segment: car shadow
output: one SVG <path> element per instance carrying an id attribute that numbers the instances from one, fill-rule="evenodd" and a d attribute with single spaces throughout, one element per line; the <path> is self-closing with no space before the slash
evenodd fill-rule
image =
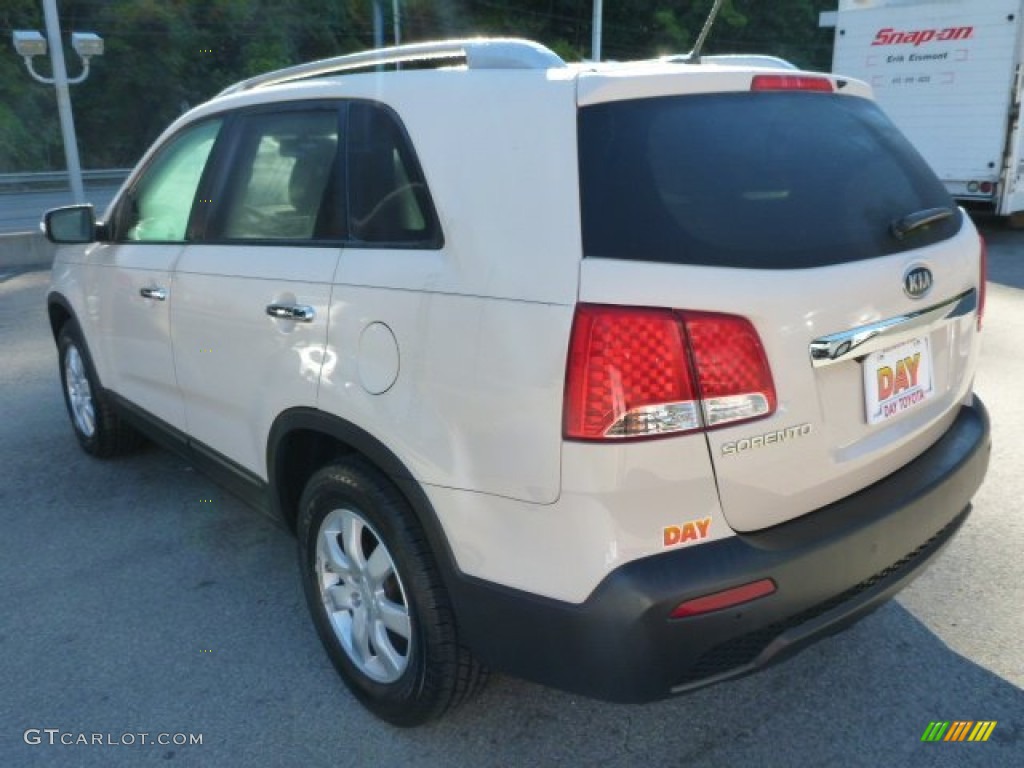
<path id="1" fill-rule="evenodd" d="M 660 766 L 935 765 L 1019 766 L 1024 758 L 1024 690 L 955 652 L 897 602 L 892 602 L 858 625 L 763 673 L 656 704 L 641 706 L 609 705 L 539 688 L 519 681 L 500 679 L 477 704 L 434 726 L 427 738 L 447 745 L 452 765 L 575 765 L 574 756 L 600 757 L 599 764 Z M 998 721 L 987 743 L 925 743 L 920 740 L 931 721 Z M 480 744 L 487 745 L 489 758 L 481 761 Z M 423 735 L 401 733 L 398 738 L 423 739 Z"/>

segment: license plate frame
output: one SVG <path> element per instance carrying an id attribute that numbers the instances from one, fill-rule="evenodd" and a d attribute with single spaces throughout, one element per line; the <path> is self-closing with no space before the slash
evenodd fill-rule
<path id="1" fill-rule="evenodd" d="M 933 360 L 928 336 L 920 336 L 870 354 L 862 361 L 866 420 L 869 425 L 886 423 L 920 407 L 935 395 Z"/>

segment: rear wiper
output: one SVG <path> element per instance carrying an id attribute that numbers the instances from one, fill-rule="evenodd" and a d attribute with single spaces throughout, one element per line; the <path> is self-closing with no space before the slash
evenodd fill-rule
<path id="1" fill-rule="evenodd" d="M 949 208 L 930 208 L 909 214 L 893 221 L 890 225 L 890 232 L 897 240 L 901 240 L 914 231 L 954 216 L 954 210 Z"/>

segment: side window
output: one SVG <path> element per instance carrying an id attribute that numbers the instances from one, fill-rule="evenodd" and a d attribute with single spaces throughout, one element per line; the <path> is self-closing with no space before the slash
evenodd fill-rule
<path id="1" fill-rule="evenodd" d="M 120 240 L 147 242 L 180 242 L 185 240 L 187 227 L 197 190 L 207 161 L 223 122 L 219 119 L 207 121 L 189 128 L 179 134 L 160 150 L 133 188 L 127 192 L 116 215 L 116 237 Z"/>
<path id="2" fill-rule="evenodd" d="M 334 173 L 339 142 L 337 110 L 289 111 L 271 114 L 252 114 L 240 118 L 236 152 L 232 164 L 232 173 L 227 182 L 223 201 L 217 201 L 218 219 L 212 226 L 211 236 L 215 239 L 238 240 L 286 240 L 342 237 L 340 205 L 336 199 Z"/>
<path id="3" fill-rule="evenodd" d="M 442 240 L 435 212 L 421 170 L 406 136 L 395 115 L 384 107 L 364 102 L 353 102 L 350 107 L 348 125 L 348 169 L 349 235 L 355 244 L 387 244 L 439 248 Z"/>

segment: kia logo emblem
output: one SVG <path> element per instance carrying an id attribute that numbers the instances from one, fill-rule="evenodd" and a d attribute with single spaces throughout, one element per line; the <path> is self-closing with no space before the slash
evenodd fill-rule
<path id="1" fill-rule="evenodd" d="M 931 271 L 926 267 L 921 265 L 917 265 L 909 268 L 905 274 L 903 280 L 903 288 L 907 296 L 913 299 L 920 299 L 929 293 L 933 284 L 933 276 Z"/>

